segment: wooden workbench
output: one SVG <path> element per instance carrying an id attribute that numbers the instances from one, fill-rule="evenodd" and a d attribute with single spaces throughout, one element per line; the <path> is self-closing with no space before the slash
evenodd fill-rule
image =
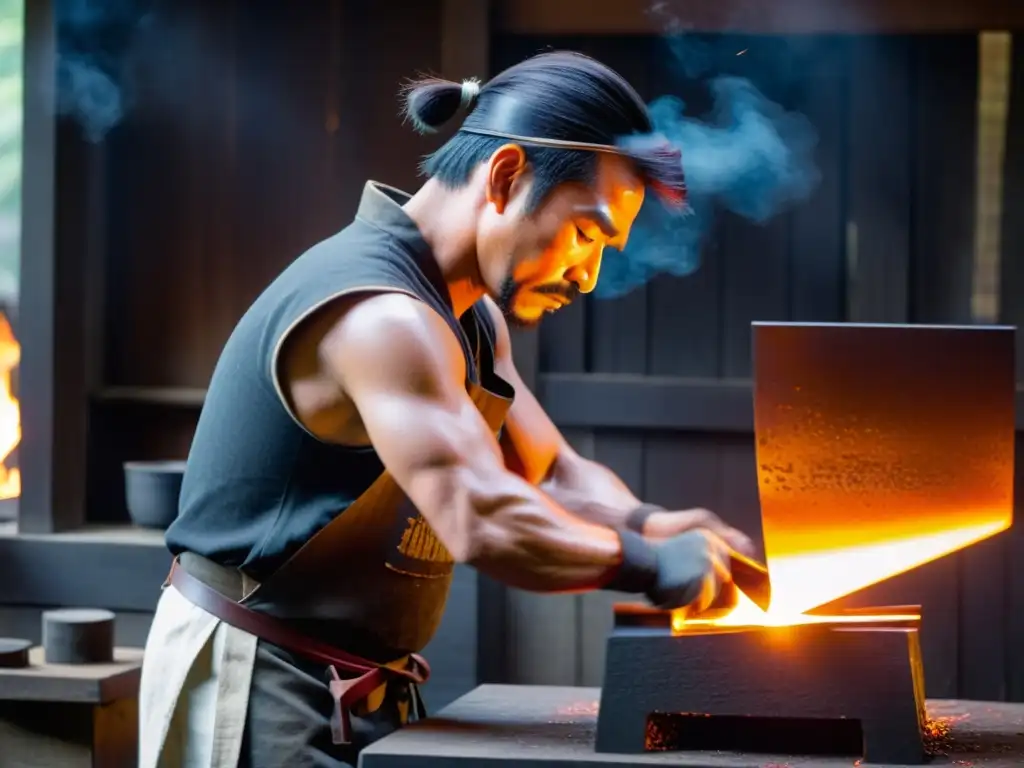
<path id="1" fill-rule="evenodd" d="M 543 768 L 612 768 L 616 766 L 668 765 L 693 768 L 852 768 L 856 758 L 774 756 L 719 752 L 665 752 L 631 756 L 596 754 L 593 747 L 600 691 L 595 688 L 483 685 L 428 719 L 403 729 L 363 751 L 359 768 L 483 768 L 487 766 Z M 931 765 L 970 766 L 974 768 L 1021 768 L 1024 764 L 1024 704 L 953 701 L 929 701 L 928 712 L 943 734 L 932 743 L 938 753 Z"/>
<path id="2" fill-rule="evenodd" d="M 45 664 L 42 648 L 33 648 L 30 654 L 30 667 L 21 669 L 0 669 L 0 768 L 132 768 L 137 763 L 137 699 L 142 657 L 141 649 L 117 648 L 113 662 L 73 666 Z"/>

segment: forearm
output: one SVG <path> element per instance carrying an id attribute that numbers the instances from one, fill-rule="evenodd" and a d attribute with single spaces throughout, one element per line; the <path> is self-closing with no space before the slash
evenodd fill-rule
<path id="1" fill-rule="evenodd" d="M 635 531 L 589 523 L 559 507 L 544 494 L 512 474 L 505 475 L 505 493 L 492 494 L 488 503 L 474 503 L 473 544 L 466 561 L 506 584 L 537 592 L 564 592 L 603 589 L 644 595 L 654 604 L 668 609 L 694 605 L 700 611 L 709 606 L 728 577 L 728 566 L 724 564 L 725 544 L 700 532 L 679 535 L 657 546 Z"/>
<path id="2" fill-rule="evenodd" d="M 631 513 L 643 504 L 616 474 L 604 466 L 574 454 L 568 453 L 559 457 L 553 464 L 546 479 L 540 485 L 541 489 L 562 507 L 576 516 L 592 524 L 620 530 L 624 529 Z"/>
<path id="3" fill-rule="evenodd" d="M 421 499 L 422 508 L 436 510 L 432 524 L 455 558 L 508 585 L 536 592 L 570 592 L 600 588 L 618 577 L 623 560 L 622 539 L 614 530 L 579 518 L 563 509 L 542 491 L 510 473 L 480 473 L 465 469 L 453 473 L 444 481 L 429 483 L 438 494 L 437 503 L 428 498 Z"/>

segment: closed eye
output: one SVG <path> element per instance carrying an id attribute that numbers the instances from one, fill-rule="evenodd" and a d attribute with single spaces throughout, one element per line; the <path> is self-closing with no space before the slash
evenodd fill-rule
<path id="1" fill-rule="evenodd" d="M 579 241 L 583 243 L 588 244 L 593 242 L 593 238 L 589 236 L 577 225 L 576 228 L 578 242 Z"/>

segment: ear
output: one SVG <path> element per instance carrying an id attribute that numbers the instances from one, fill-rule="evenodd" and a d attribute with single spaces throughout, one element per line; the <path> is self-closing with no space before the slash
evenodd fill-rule
<path id="1" fill-rule="evenodd" d="M 524 172 L 526 168 L 526 157 L 523 148 L 516 144 L 506 144 L 496 150 L 490 159 L 487 182 L 487 201 L 494 205 L 499 214 L 503 213 L 510 199 L 512 185 Z"/>

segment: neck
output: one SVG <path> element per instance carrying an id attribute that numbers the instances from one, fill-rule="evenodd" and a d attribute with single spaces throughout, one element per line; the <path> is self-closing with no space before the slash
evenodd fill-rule
<path id="1" fill-rule="evenodd" d="M 406 213 L 416 224 L 422 236 L 432 250 L 449 290 L 456 316 L 460 316 L 485 293 L 478 271 L 472 213 L 474 205 L 467 189 L 447 189 L 435 180 L 430 178 L 403 207 Z"/>

